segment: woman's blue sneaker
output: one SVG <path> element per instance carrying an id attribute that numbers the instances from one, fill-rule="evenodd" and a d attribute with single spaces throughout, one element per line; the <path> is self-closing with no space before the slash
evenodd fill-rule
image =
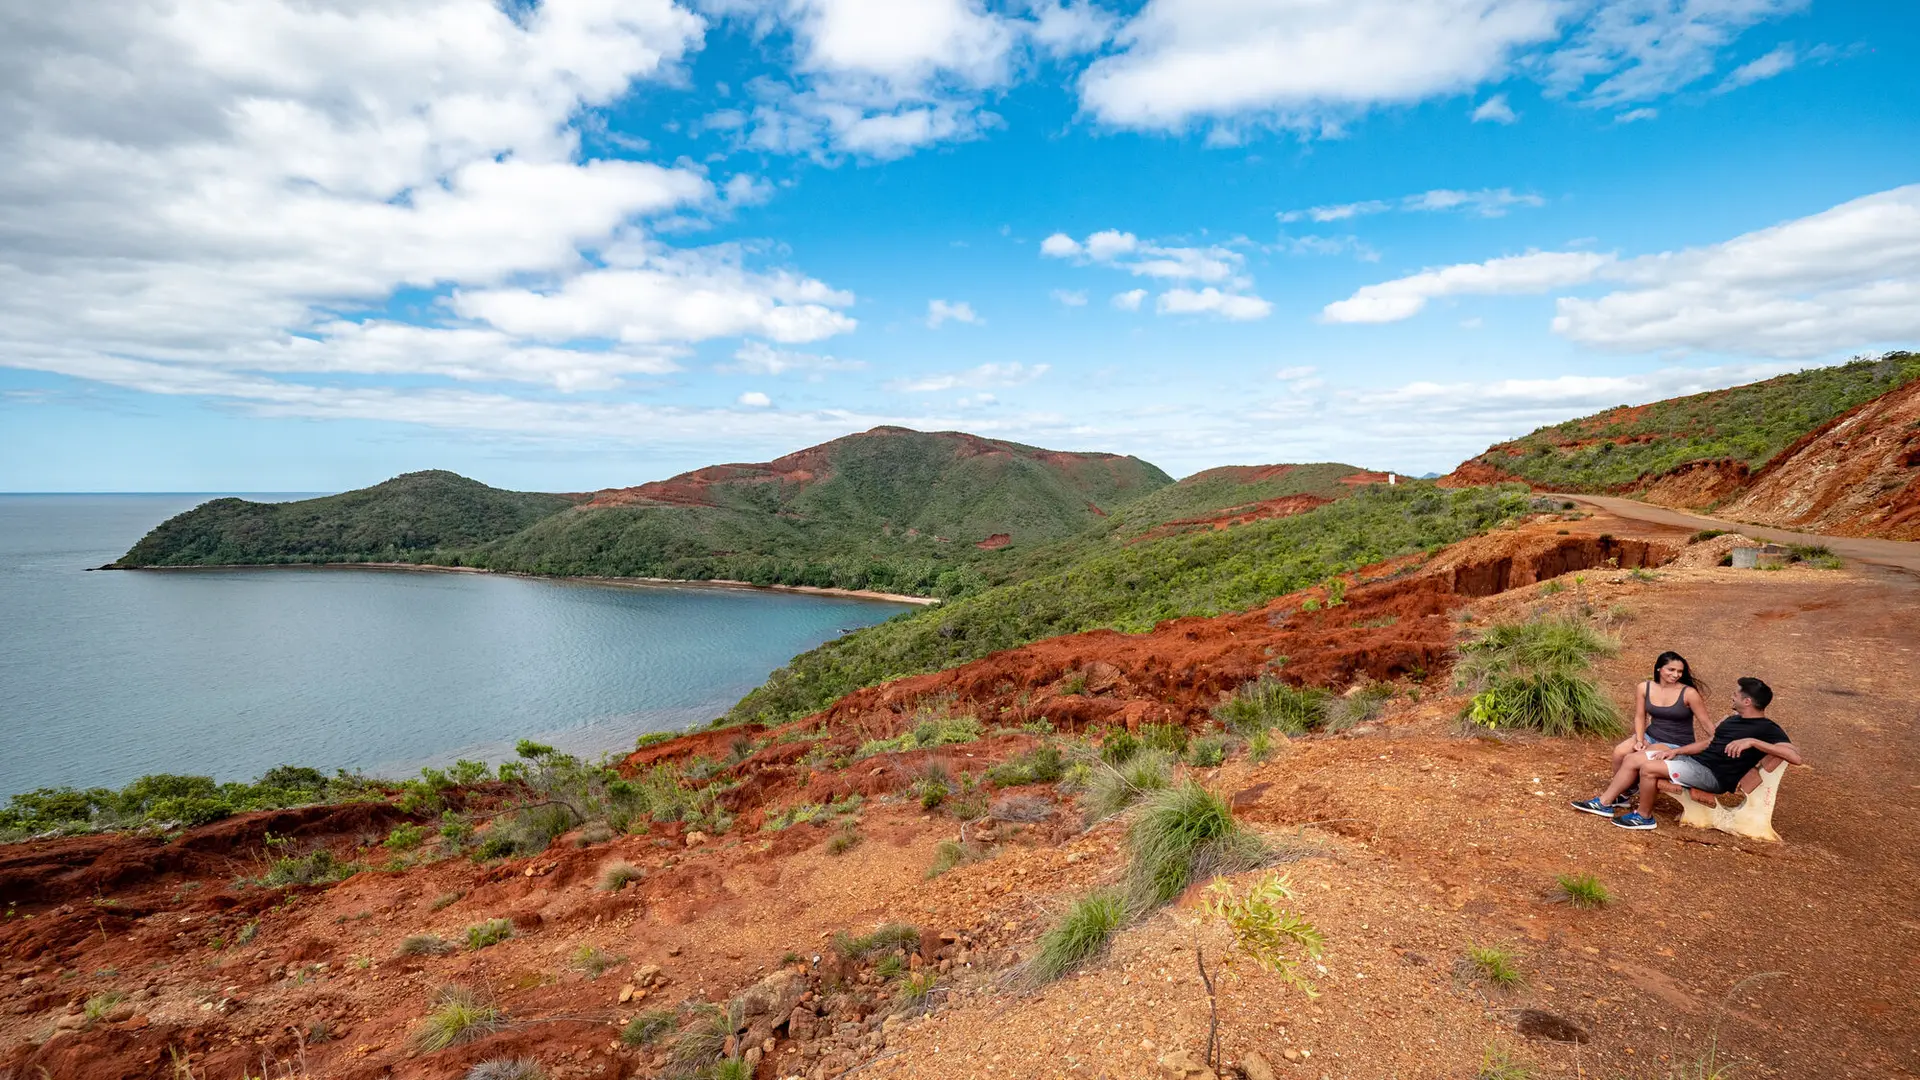
<path id="1" fill-rule="evenodd" d="M 1636 813 L 1628 813 L 1613 820 L 1615 825 L 1623 828 L 1637 830 L 1652 830 L 1657 828 L 1657 822 L 1653 817 Z"/>
<path id="2" fill-rule="evenodd" d="M 1636 786 L 1624 792 L 1611 805 L 1616 809 L 1625 809 L 1634 806 L 1637 802 L 1639 788 Z"/>
<path id="3" fill-rule="evenodd" d="M 1612 809 L 1597 797 L 1584 800 L 1576 800 L 1571 803 L 1572 808 L 1587 813 L 1610 817 L 1614 814 Z"/>

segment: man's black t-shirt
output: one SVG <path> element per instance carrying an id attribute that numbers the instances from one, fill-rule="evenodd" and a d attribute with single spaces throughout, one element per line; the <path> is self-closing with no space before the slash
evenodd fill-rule
<path id="1" fill-rule="evenodd" d="M 1747 750 L 1736 757 L 1727 756 L 1724 749 L 1733 742 L 1750 738 L 1776 744 L 1791 741 L 1786 732 L 1772 720 L 1765 717 L 1745 718 L 1736 714 L 1726 718 L 1718 724 L 1709 746 L 1693 757 L 1719 780 L 1721 792 L 1732 792 L 1743 777 L 1765 759 L 1766 753 L 1756 748 Z"/>

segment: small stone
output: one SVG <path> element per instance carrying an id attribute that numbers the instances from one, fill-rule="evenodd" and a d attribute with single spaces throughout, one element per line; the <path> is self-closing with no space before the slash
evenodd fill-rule
<path id="1" fill-rule="evenodd" d="M 687 847 L 692 848 L 706 843 L 711 838 L 705 833 L 697 829 L 686 834 L 684 842 Z"/>
<path id="2" fill-rule="evenodd" d="M 634 985 L 643 987 L 652 985 L 656 981 L 661 979 L 662 971 L 658 965 L 646 964 L 635 970 L 633 974 Z"/>
<path id="3" fill-rule="evenodd" d="M 1302 1056 L 1300 1052 L 1291 1048 L 1282 1050 L 1282 1057 L 1287 1061 L 1291 1063 L 1297 1063 L 1302 1060 Z"/>
<path id="4" fill-rule="evenodd" d="M 1248 1080 L 1275 1080 L 1276 1075 L 1272 1064 L 1260 1051 L 1250 1051 L 1242 1061 L 1242 1066 Z"/>
<path id="5" fill-rule="evenodd" d="M 622 1004 L 628 1003 L 633 999 L 636 988 L 633 984 L 627 984 L 622 986 L 618 996 L 618 1002 Z"/>
<path id="6" fill-rule="evenodd" d="M 132 1018 L 135 1011 L 134 1005 L 130 1002 L 120 1002 L 109 1009 L 102 1015 L 104 1020 L 111 1023 L 120 1023 Z"/>
<path id="7" fill-rule="evenodd" d="M 682 951 L 681 946 L 676 944 L 667 948 L 666 955 L 670 957 L 676 957 L 680 956 Z"/>

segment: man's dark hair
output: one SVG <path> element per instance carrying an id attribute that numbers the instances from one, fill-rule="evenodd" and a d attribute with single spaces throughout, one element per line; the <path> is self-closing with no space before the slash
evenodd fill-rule
<path id="1" fill-rule="evenodd" d="M 1770 704 L 1774 694 L 1769 686 L 1760 679 L 1751 677 L 1741 677 L 1737 683 L 1740 693 L 1749 698 L 1757 708 L 1764 712 Z"/>

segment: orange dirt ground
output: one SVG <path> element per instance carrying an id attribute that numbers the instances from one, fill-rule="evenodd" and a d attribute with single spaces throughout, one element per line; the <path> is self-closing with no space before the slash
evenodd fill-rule
<path id="1" fill-rule="evenodd" d="M 920 705 L 973 709 L 990 726 L 1046 717 L 1060 729 L 1175 720 L 1199 726 L 1222 694 L 1284 654 L 1284 676 L 1339 688 L 1364 675 L 1402 688 L 1382 717 L 1345 733 L 1296 739 L 1256 766 L 1239 754 L 1202 775 L 1288 853 L 1296 907 L 1327 936 L 1312 1000 L 1256 972 L 1222 990 L 1222 1029 L 1230 1061 L 1256 1050 L 1301 1080 L 1473 1077 L 1490 1051 L 1509 1054 L 1543 1077 L 1672 1080 L 1716 1042 L 1738 1077 L 1920 1077 L 1920 1006 L 1912 990 L 1920 948 L 1920 788 L 1913 716 L 1920 712 L 1920 590 L 1912 576 L 1877 569 L 1730 571 L 1684 550 L 1685 532 L 1598 516 L 1525 525 L 1360 574 L 1340 607 L 1304 610 L 1315 589 L 1240 615 L 1171 621 L 1147 635 L 1076 634 L 855 694 L 825 714 L 830 744 L 844 748 L 910 727 Z M 401 815 L 389 806 L 328 807 L 223 821 L 168 844 L 128 835 L 35 842 L 0 848 L 0 1077 L 47 1080 L 305 1078 L 454 1080 L 475 1062 L 505 1056 L 537 1057 L 555 1080 L 664 1075 L 664 1053 L 619 1045 L 616 1025 L 644 1009 L 786 984 L 815 996 L 751 1027 L 739 1047 L 762 1052 L 758 1076 L 1158 1078 L 1164 1054 L 1202 1050 L 1207 1016 L 1192 950 L 1222 945 L 1190 897 L 1119 935 L 1106 958 L 1031 994 L 1003 977 L 1067 900 L 1118 875 L 1122 822 L 1081 831 L 1076 811 L 1046 786 L 1020 790 L 1057 803 L 1045 821 L 973 823 L 964 837 L 993 856 L 926 880 L 936 843 L 962 836 L 959 823 L 901 796 L 930 759 L 965 774 L 1035 745 L 1036 736 L 1011 730 L 956 747 L 871 757 L 837 770 L 806 767 L 807 742 L 773 743 L 733 767 L 735 830 L 707 841 L 672 826 L 483 866 L 460 857 L 356 875 L 331 887 L 234 887 L 264 869 L 266 832 L 341 852 L 375 844 Z M 1462 737 L 1446 669 L 1451 648 L 1476 626 L 1548 609 L 1589 610 L 1624 639 L 1604 683 L 1623 706 L 1657 650 L 1680 649 L 1709 682 L 1715 709 L 1740 674 L 1763 675 L 1779 692 L 1773 711 L 1814 765 L 1785 779 L 1772 845 L 1678 827 L 1634 834 L 1565 807 L 1601 784 L 1605 740 Z M 895 1018 L 869 968 L 845 968 L 826 946 L 828 934 L 908 921 L 926 932 L 902 957 L 942 974 L 931 1012 Z M 507 1027 L 479 1042 L 425 1055 L 409 1043 L 439 986 L 473 986 L 506 1009 Z M 770 809 L 862 792 L 860 845 L 830 855 L 824 826 L 758 831 Z M 494 916 L 514 920 L 516 936 L 480 951 L 400 957 L 405 935 L 445 935 Z M 1526 982 L 1512 991 L 1482 985 L 1459 963 L 1468 944 L 1510 946 Z M 646 748 L 622 766 L 720 755 L 752 729 L 729 729 Z M 1616 900 L 1591 912 L 1551 902 L 1555 874 L 1596 873 Z M 623 958 L 597 979 L 568 965 L 583 944 Z M 645 873 L 621 891 L 596 888 L 600 867 L 622 859 Z M 108 990 L 129 996 L 90 1022 L 77 1005 Z M 1059 692 L 1070 672 L 1083 676 L 1082 693 Z"/>
<path id="2" fill-rule="evenodd" d="M 1920 383 L 1914 383 L 1870 401 L 1801 439 L 1769 463 L 1738 497 L 1719 511 L 1726 516 L 1765 525 L 1841 535 L 1920 541 Z"/>

